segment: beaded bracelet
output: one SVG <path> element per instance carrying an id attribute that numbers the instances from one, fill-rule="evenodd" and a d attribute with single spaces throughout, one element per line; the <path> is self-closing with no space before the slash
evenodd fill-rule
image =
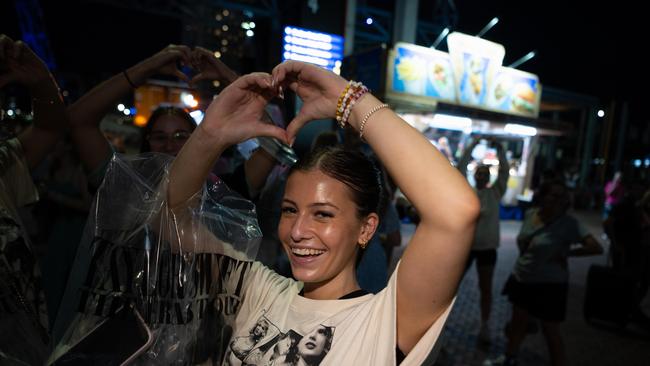
<path id="1" fill-rule="evenodd" d="M 339 102 L 337 105 L 336 118 L 338 123 L 341 128 L 344 128 L 349 118 L 351 111 L 353 107 L 356 103 L 363 95 L 370 90 L 360 82 L 350 81 L 348 85 L 339 98 Z"/>
<path id="2" fill-rule="evenodd" d="M 372 115 L 373 114 L 381 109 L 385 108 L 389 108 L 389 104 L 381 104 L 374 107 L 369 111 L 367 112 L 363 118 L 360 123 L 359 132 L 359 137 L 363 139 L 363 132 L 365 125 L 368 120 Z"/>
<path id="3" fill-rule="evenodd" d="M 342 117 L 344 111 L 344 107 L 343 102 L 346 98 L 348 94 L 350 88 L 352 84 L 351 80 L 344 89 L 341 94 L 338 100 L 337 104 L 336 115 L 336 119 L 339 124 L 341 123 Z"/>

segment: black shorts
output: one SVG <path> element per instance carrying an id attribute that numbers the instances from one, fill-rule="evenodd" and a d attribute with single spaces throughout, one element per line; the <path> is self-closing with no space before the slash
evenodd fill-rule
<path id="1" fill-rule="evenodd" d="M 471 250 L 466 263 L 465 271 L 467 271 L 471 266 L 474 260 L 476 259 L 477 267 L 494 267 L 496 263 L 497 259 L 497 249 L 488 249 L 486 250 Z"/>
<path id="2" fill-rule="evenodd" d="M 503 295 L 507 295 L 510 302 L 515 305 L 527 311 L 533 316 L 543 321 L 554 322 L 561 322 L 565 320 L 567 303 L 568 289 L 568 283 L 526 283 L 520 282 L 511 275 L 508 279 L 502 292 Z"/>

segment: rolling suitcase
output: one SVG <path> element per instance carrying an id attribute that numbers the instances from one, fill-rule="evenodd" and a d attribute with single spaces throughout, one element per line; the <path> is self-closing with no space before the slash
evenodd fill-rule
<path id="1" fill-rule="evenodd" d="M 614 270 L 610 267 L 599 265 L 591 265 L 588 272 L 583 308 L 583 313 L 586 320 L 590 322 L 596 321 L 602 321 L 616 324 L 622 327 L 626 325 L 630 313 L 634 306 L 635 287 L 635 283 L 632 276 Z"/>

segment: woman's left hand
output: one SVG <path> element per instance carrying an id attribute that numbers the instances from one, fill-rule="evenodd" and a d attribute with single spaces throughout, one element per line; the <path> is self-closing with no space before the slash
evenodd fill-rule
<path id="1" fill-rule="evenodd" d="M 282 85 L 286 86 L 296 93 L 302 100 L 303 104 L 299 112 L 287 127 L 287 134 L 290 139 L 294 138 L 303 125 L 312 120 L 328 118 L 335 118 L 338 100 L 341 93 L 348 83 L 345 79 L 330 71 L 314 65 L 297 61 L 286 61 L 274 68 L 273 73 L 274 85 Z"/>
<path id="2" fill-rule="evenodd" d="M 286 131 L 281 128 L 263 120 L 264 108 L 277 94 L 277 88 L 271 87 L 271 75 L 264 73 L 253 73 L 241 77 L 224 89 L 208 108 L 203 121 L 199 127 L 211 140 L 227 147 L 244 141 L 254 137 L 263 136 L 273 137 L 283 142 L 287 142 Z"/>

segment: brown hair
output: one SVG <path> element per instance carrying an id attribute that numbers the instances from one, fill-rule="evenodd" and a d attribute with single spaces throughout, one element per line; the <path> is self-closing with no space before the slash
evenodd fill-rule
<path id="1" fill-rule="evenodd" d="M 151 115 L 142 131 L 143 132 L 143 136 L 140 148 L 140 152 L 151 152 L 151 147 L 147 137 L 152 132 L 153 127 L 160 117 L 167 116 L 177 116 L 186 122 L 191 133 L 197 126 L 196 122 L 186 110 L 175 106 L 159 106 Z"/>

